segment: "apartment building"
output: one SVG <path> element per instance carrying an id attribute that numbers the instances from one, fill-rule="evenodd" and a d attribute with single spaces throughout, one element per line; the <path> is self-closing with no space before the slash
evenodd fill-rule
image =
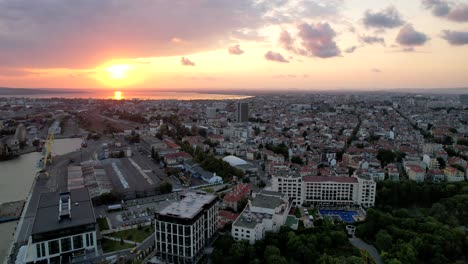
<path id="1" fill-rule="evenodd" d="M 253 198 L 251 199 L 246 207 L 233 224 L 231 232 L 232 237 L 237 241 L 246 240 L 251 244 L 255 244 L 255 241 L 263 239 L 266 232 L 277 232 L 286 222 L 287 217 L 292 204 L 288 196 L 277 192 L 263 190 L 259 193 L 253 194 Z"/>

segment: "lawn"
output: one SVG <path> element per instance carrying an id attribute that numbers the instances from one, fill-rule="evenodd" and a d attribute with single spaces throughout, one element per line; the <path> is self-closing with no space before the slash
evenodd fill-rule
<path id="1" fill-rule="evenodd" d="M 125 243 L 121 244 L 120 241 L 115 241 L 107 239 L 102 239 L 101 241 L 101 245 L 104 253 L 112 252 L 116 251 L 131 248 L 135 246 L 130 244 Z"/>
<path id="2" fill-rule="evenodd" d="M 113 233 L 107 235 L 110 236 L 118 238 L 122 238 L 126 240 L 129 240 L 137 242 L 141 242 L 149 236 L 153 234 L 154 230 L 154 229 L 153 225 L 148 226 L 142 226 L 140 231 L 138 228 L 131 229 L 120 231 Z"/>
<path id="3" fill-rule="evenodd" d="M 99 226 L 99 228 L 101 231 L 105 230 L 109 230 L 109 228 L 108 223 L 106 218 L 97 218 L 97 222 Z"/>

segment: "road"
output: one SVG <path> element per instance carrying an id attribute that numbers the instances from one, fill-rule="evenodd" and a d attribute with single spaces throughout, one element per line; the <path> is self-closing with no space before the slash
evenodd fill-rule
<path id="1" fill-rule="evenodd" d="M 361 250 L 363 250 L 367 251 L 374 260 L 375 260 L 376 264 L 383 264 L 383 262 L 381 257 L 379 254 L 377 249 L 373 246 L 366 243 L 362 240 L 360 238 L 354 237 L 353 238 L 349 238 L 350 243 L 354 246 Z"/>

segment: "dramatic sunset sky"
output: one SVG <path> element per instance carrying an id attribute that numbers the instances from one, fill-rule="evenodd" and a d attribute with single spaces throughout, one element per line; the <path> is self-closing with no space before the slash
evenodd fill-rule
<path id="1" fill-rule="evenodd" d="M 143 89 L 210 88 L 227 89 L 231 88 L 250 89 L 323 89 L 356 88 L 372 89 L 393 88 L 435 88 L 468 86 L 468 0 L 212 0 L 0 0 L 0 87 L 55 88 L 108 88 Z"/>

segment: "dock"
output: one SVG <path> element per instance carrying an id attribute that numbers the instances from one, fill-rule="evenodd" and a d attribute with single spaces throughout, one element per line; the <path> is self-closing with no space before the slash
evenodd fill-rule
<path id="1" fill-rule="evenodd" d="M 22 213 L 25 203 L 24 199 L 19 201 L 9 202 L 0 204 L 0 223 L 11 221 L 14 221 L 19 219 Z"/>

